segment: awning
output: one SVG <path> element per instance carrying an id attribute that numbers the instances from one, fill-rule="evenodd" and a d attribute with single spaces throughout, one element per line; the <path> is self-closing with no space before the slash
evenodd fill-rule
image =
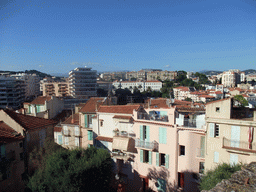
<path id="1" fill-rule="evenodd" d="M 128 137 L 114 137 L 113 140 L 112 149 L 115 149 L 123 151 L 128 151 L 130 142 L 130 139 L 132 138 Z"/>

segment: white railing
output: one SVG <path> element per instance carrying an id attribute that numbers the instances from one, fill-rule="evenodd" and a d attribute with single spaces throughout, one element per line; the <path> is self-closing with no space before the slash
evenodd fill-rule
<path id="1" fill-rule="evenodd" d="M 137 138 L 135 140 L 135 147 L 148 149 L 153 150 L 158 148 L 158 144 L 154 141 L 153 142 L 141 140 Z"/>

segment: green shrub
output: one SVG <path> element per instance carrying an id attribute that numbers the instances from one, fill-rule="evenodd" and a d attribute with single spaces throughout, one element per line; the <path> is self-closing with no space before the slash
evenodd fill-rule
<path id="1" fill-rule="evenodd" d="M 200 190 L 209 190 L 215 187 L 217 183 L 221 182 L 224 179 L 229 179 L 234 172 L 241 170 L 241 164 L 232 165 L 225 163 L 221 164 L 220 164 L 213 170 L 209 170 L 202 178 L 200 184 Z"/>

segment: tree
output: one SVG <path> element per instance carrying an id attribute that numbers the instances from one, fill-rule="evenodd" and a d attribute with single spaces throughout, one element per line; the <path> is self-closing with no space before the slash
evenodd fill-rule
<path id="1" fill-rule="evenodd" d="M 186 99 L 185 97 L 185 101 L 191 101 L 192 103 L 192 99 L 187 97 Z"/>
<path id="2" fill-rule="evenodd" d="M 236 95 L 235 94 L 234 99 L 237 100 L 240 104 L 239 103 L 240 107 L 244 107 L 248 106 L 249 103 L 248 102 L 242 95 Z"/>
<path id="3" fill-rule="evenodd" d="M 113 176 L 112 169 L 112 162 L 111 157 L 107 150 L 101 149 L 97 149 L 92 147 L 87 149 L 63 150 L 59 150 L 54 153 L 50 155 L 46 158 L 44 166 L 37 170 L 37 172 L 31 177 L 29 181 L 28 186 L 32 191 L 69 191 L 73 192 L 78 191 L 108 191 L 110 182 Z"/>
<path id="4" fill-rule="evenodd" d="M 209 190 L 215 187 L 217 183 L 221 182 L 224 179 L 229 179 L 234 172 L 241 170 L 241 164 L 237 164 L 232 166 L 232 165 L 225 163 L 219 165 L 213 170 L 208 171 L 202 178 L 200 184 L 200 191 L 203 190 Z"/>
<path id="5" fill-rule="evenodd" d="M 100 97 L 106 97 L 108 94 L 109 93 L 105 90 L 101 88 L 100 88 L 98 89 L 97 90 L 97 96 Z"/>

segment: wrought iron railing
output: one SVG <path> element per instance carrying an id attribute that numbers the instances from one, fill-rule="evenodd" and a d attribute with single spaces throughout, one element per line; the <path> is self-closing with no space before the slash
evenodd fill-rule
<path id="1" fill-rule="evenodd" d="M 135 140 L 135 147 L 148 149 L 152 150 L 156 150 L 158 147 L 158 146 L 157 142 L 154 141 L 152 142 L 138 139 L 137 137 Z"/>

